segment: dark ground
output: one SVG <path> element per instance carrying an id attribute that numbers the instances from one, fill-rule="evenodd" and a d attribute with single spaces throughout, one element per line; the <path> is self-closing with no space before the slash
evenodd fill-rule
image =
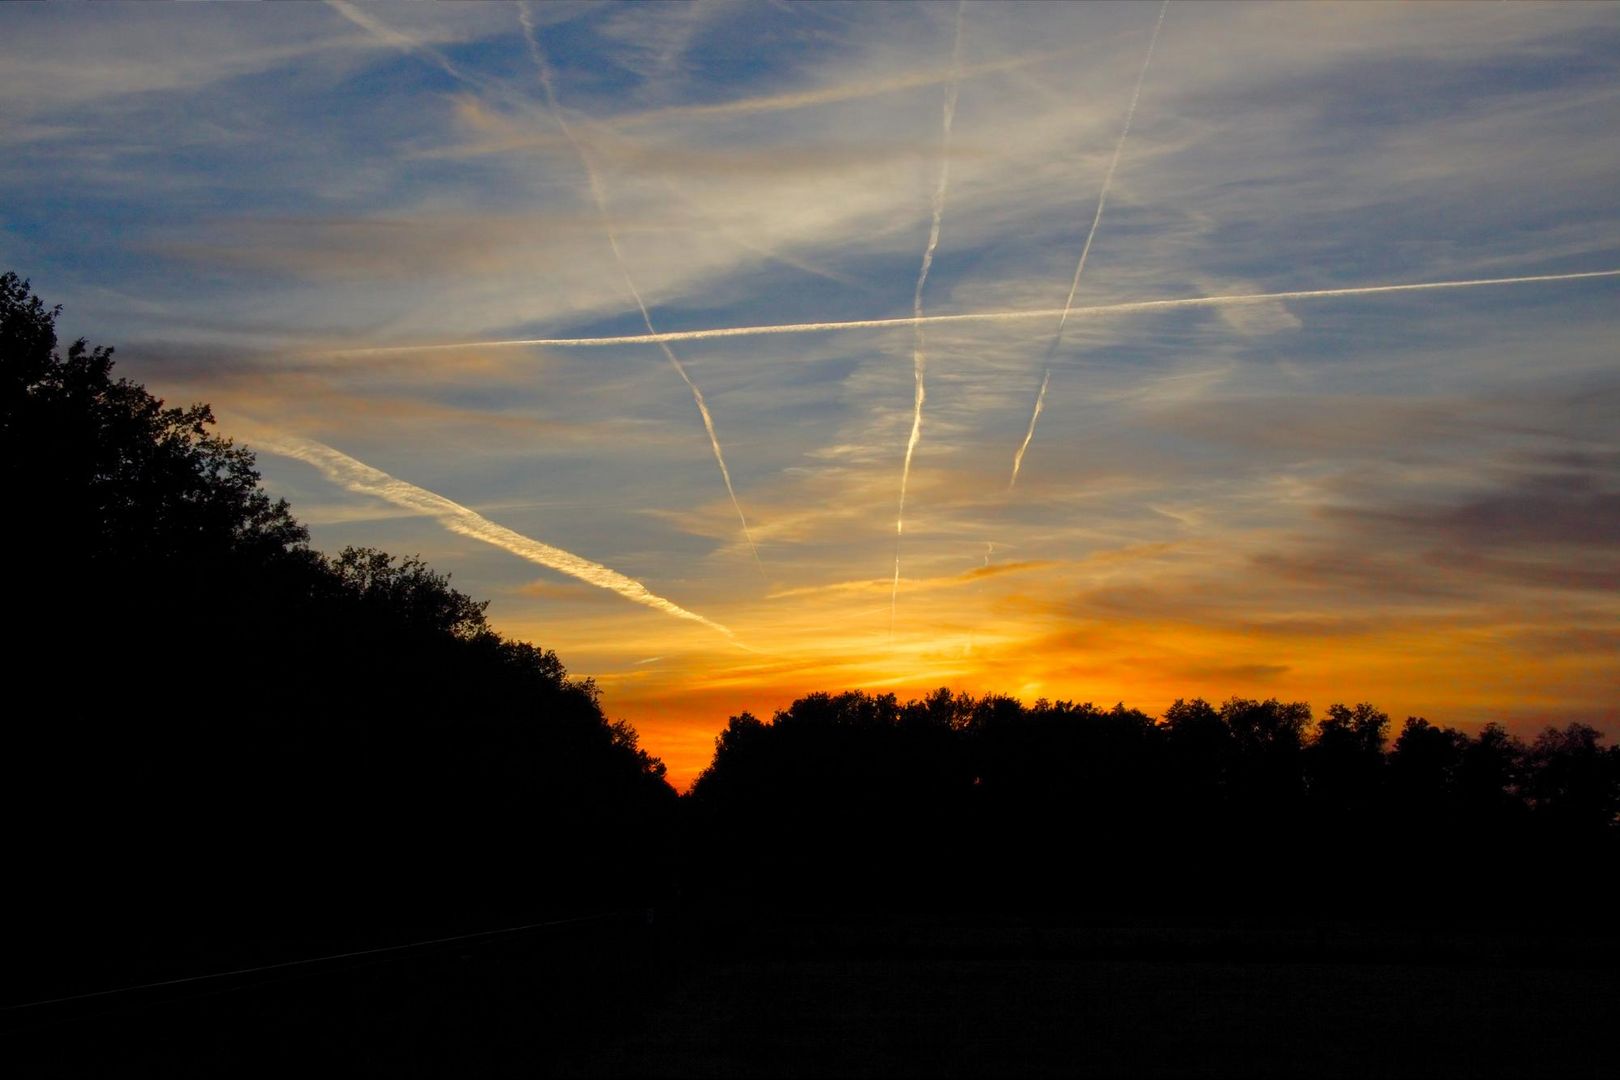
<path id="1" fill-rule="evenodd" d="M 796 1076 L 1146 1075 L 1465 1076 L 1613 1076 L 1620 1063 L 1612 1036 L 1620 1001 L 1616 943 L 1480 931 L 1409 931 L 1350 927 L 1016 926 L 842 922 L 777 926 L 755 932 L 727 958 L 703 968 L 650 1011 L 640 1031 L 620 1044 L 566 1060 L 562 1072 L 575 1075 Z"/>
<path id="2" fill-rule="evenodd" d="M 1249 925 L 1113 919 L 1014 921 L 840 917 L 759 920 L 752 924 L 646 928 L 638 918 L 519 935 L 210 986 L 8 1016 L 3 1049 L 9 1075 L 232 1075 L 320 1069 L 350 1075 L 703 1076 L 707 1077 L 1028 1075 L 1591 1076 L 1620 1075 L 1614 1030 L 1620 1011 L 1620 934 L 1611 926 L 1395 926 L 1295 921 Z"/>

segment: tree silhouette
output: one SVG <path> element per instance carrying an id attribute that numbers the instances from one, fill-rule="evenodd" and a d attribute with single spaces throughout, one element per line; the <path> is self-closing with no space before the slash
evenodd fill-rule
<path id="1" fill-rule="evenodd" d="M 676 796 L 628 726 L 606 720 L 594 683 L 572 678 L 554 653 L 496 635 L 478 603 L 419 560 L 352 548 L 331 559 L 313 550 L 287 505 L 262 492 L 251 451 L 216 434 L 209 406 L 171 407 L 113 371 L 112 351 L 78 342 L 58 353 L 53 310 L 13 273 L 0 276 L 0 461 L 12 522 L 0 551 L 13 572 L 16 639 L 6 659 L 19 709 L 0 735 L 1 808 L 14 842 L 8 866 L 19 908 L 9 942 L 13 975 L 62 992 L 306 950 L 516 921 L 544 912 L 639 906 L 670 889 Z"/>
<path id="2" fill-rule="evenodd" d="M 1526 777 L 1523 791 L 1536 817 L 1545 825 L 1567 831 L 1588 833 L 1614 828 L 1620 809 L 1620 756 L 1615 749 L 1598 746 L 1604 736 L 1591 726 L 1575 723 L 1560 729 L 1549 727 L 1536 738 L 1525 753 Z"/>
<path id="3" fill-rule="evenodd" d="M 285 505 L 262 492 L 251 451 L 215 434 L 207 405 L 172 408 L 114 372 L 110 349 L 56 346 L 56 315 L 13 273 L 0 276 L 0 473 L 13 523 L 0 544 L 14 581 L 8 671 L 20 707 L 0 734 L 0 809 L 14 839 L 8 863 L 22 911 L 12 923 L 12 972 L 65 992 L 105 985 L 117 974 L 181 975 L 199 965 L 296 953 L 301 942 L 373 943 L 399 933 L 469 928 L 551 912 L 642 906 L 686 888 L 695 909 L 728 913 L 769 906 L 872 910 L 1173 912 L 1242 919 L 1490 906 L 1538 912 L 1596 893 L 1620 850 L 1620 755 L 1590 726 L 1550 727 L 1528 745 L 1493 723 L 1473 735 L 1410 717 L 1390 747 L 1387 715 L 1370 704 L 1331 704 L 1316 722 L 1306 702 L 1177 700 L 1159 719 L 1126 707 L 935 691 L 916 701 L 858 691 L 804 695 L 765 721 L 742 712 L 718 735 L 714 758 L 681 804 L 628 724 L 608 721 L 593 682 L 571 677 L 556 654 L 494 633 L 481 604 L 421 561 L 360 547 L 322 556 Z"/>
<path id="4" fill-rule="evenodd" d="M 1319 817 L 1325 822 L 1341 828 L 1353 828 L 1358 819 L 1362 821 L 1380 799 L 1385 761 L 1385 738 L 1388 727 L 1388 715 L 1363 702 L 1353 708 L 1340 704 L 1334 704 L 1317 724 L 1314 736 L 1305 751 L 1307 784 Z"/>
<path id="5" fill-rule="evenodd" d="M 55 319 L 59 309 L 46 309 L 23 280 L 9 272 L 0 277 L 0 438 L 7 488 L 18 505 L 39 516 L 36 530 L 18 530 L 35 558 L 66 567 L 85 559 L 129 566 L 154 557 L 176 562 L 230 551 L 242 557 L 258 557 L 304 543 L 308 536 L 282 501 L 273 501 L 260 490 L 251 452 L 209 431 L 215 420 L 207 404 L 167 408 L 138 384 L 112 377 L 112 348 L 89 348 L 82 339 L 71 344 L 65 358 L 56 353 Z"/>
<path id="6" fill-rule="evenodd" d="M 914 702 L 856 692 L 807 695 L 763 722 L 747 713 L 732 717 L 690 796 L 692 863 L 697 881 L 771 906 L 951 906 L 957 909 L 1167 911 L 1279 918 L 1294 910 L 1362 919 L 1389 906 L 1482 904 L 1524 913 L 1571 892 L 1617 851 L 1620 780 L 1596 730 L 1578 725 L 1545 733 L 1528 749 L 1495 724 L 1472 736 L 1410 717 L 1392 748 L 1386 746 L 1389 717 L 1371 704 L 1332 704 L 1314 726 L 1306 703 L 1232 698 L 1217 708 L 1202 700 L 1177 700 L 1159 720 L 1125 707 L 961 695 L 942 689 Z"/>

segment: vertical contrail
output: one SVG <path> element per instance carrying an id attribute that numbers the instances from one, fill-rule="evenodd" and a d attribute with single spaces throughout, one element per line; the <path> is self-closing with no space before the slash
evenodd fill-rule
<path id="1" fill-rule="evenodd" d="M 541 47 L 535 25 L 526 4 L 519 4 L 518 11 L 525 38 L 543 88 L 550 113 L 578 157 L 585 173 L 612 252 L 627 289 L 636 304 L 649 335 L 658 334 L 648 309 L 630 273 L 620 247 L 605 186 L 589 153 L 573 132 L 557 100 L 550 66 Z M 700 414 L 725 486 L 757 568 L 764 573 L 754 540 L 734 488 L 711 413 L 700 390 L 667 342 L 657 341 L 658 345 L 668 361 L 689 389 Z"/>
<path id="2" fill-rule="evenodd" d="M 941 160 L 939 177 L 932 201 L 931 226 L 914 291 L 913 318 L 919 320 L 923 317 L 923 292 L 939 239 L 947 191 L 949 171 L 949 145 L 960 80 L 963 19 L 966 0 L 959 0 L 955 23 L 951 78 L 946 88 L 942 113 Z M 911 427 L 904 457 L 897 512 L 895 558 L 891 596 L 891 634 L 895 620 L 900 572 L 900 549 L 909 473 L 916 447 L 920 439 L 922 412 L 925 400 L 925 378 L 926 360 L 923 325 L 918 321 L 914 326 L 914 403 Z"/>
<path id="3" fill-rule="evenodd" d="M 1169 0 L 1164 0 L 1157 18 L 1114 151 L 1102 184 L 1093 220 L 1084 243 L 1060 319 L 1047 353 L 1045 371 L 1026 434 L 1015 456 L 1008 488 L 1009 493 L 1016 483 L 1023 459 L 1033 438 L 1038 418 L 1043 408 L 1051 373 L 1050 365 L 1061 343 L 1064 327 L 1071 311 L 1081 277 L 1104 211 L 1108 193 L 1131 126 L 1156 42 L 1167 12 Z"/>

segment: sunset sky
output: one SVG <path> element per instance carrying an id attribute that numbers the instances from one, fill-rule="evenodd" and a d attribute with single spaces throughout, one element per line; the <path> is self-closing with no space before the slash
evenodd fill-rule
<path id="1" fill-rule="evenodd" d="M 557 651 L 687 784 L 731 713 L 777 709 L 808 690 L 984 691 L 1161 709 L 1176 697 L 1356 700 L 1470 729 L 1494 719 L 1522 732 L 1581 719 L 1620 737 L 1620 221 L 1620 4 L 810 4 L 700 0 L 666 4 L 0 5 L 0 262 L 64 309 L 61 332 L 117 346 L 121 371 L 173 402 L 208 401 L 327 552 L 352 543 L 419 555 L 489 607 L 496 629 Z M 1532 277 L 1546 281 L 1094 311 L 1135 302 Z M 679 331 L 872 321 L 887 325 L 683 339 Z M 590 345 L 580 339 L 647 335 L 649 328 L 677 340 Z"/>

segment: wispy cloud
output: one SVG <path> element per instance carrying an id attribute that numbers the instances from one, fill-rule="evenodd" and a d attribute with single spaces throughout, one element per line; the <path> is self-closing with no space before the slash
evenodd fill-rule
<path id="1" fill-rule="evenodd" d="M 1578 715 L 1618 731 L 1613 550 L 1615 270 L 1620 264 L 1620 92 L 1613 77 L 1620 40 L 1608 5 L 1186 4 L 1173 7 L 1155 41 L 1157 5 L 969 5 L 961 56 L 951 56 L 956 4 L 662 6 L 536 3 L 525 11 L 554 68 L 558 126 L 513 7 L 497 5 L 340 5 L 0 5 L 0 142 L 27 152 L 0 155 L 0 255 L 63 310 L 61 334 L 117 344 L 121 369 L 172 402 L 211 400 L 226 420 L 244 412 L 408 476 L 519 533 L 592 558 L 731 628 L 764 656 L 624 603 L 620 593 L 512 556 L 438 526 L 444 508 L 354 495 L 298 459 L 261 455 L 266 487 L 291 499 L 323 549 L 358 543 L 448 560 L 503 632 L 541 640 L 605 686 L 609 705 L 685 778 L 708 760 L 715 726 L 741 707 L 767 712 L 810 688 L 961 688 L 1157 705 L 1190 693 L 1355 694 L 1450 723 Z M 896 469 L 915 423 L 918 330 L 925 332 L 926 394 L 904 509 L 904 618 L 895 620 Z M 949 206 L 917 308 L 918 276 L 943 163 Z M 580 151 L 594 167 L 640 307 L 614 254 Z M 752 538 L 767 561 L 769 588 L 741 570 Z M 703 392 L 675 391 L 662 342 Z M 958 104 L 942 148 L 942 93 L 955 81 Z M 987 563 L 1040 569 L 969 577 Z M 1007 459 L 1025 440 L 1013 499 Z"/>
<path id="2" fill-rule="evenodd" d="M 790 111 L 860 100 L 934 86 L 958 84 L 964 80 L 1015 71 L 1073 57 L 1077 49 L 1063 48 L 964 65 L 957 56 L 951 65 L 785 93 L 770 94 L 699 105 L 674 105 L 608 117 L 602 122 L 618 129 L 676 121 L 739 117 Z"/>
<path id="3" fill-rule="evenodd" d="M 1054 565 L 1049 561 L 1014 561 L 976 567 L 952 576 L 907 580 L 908 593 L 963 586 L 992 577 L 1042 569 Z M 866 579 L 784 589 L 769 593 L 765 599 L 774 600 L 818 595 L 843 594 L 879 594 L 891 588 L 891 581 L 884 579 Z"/>

